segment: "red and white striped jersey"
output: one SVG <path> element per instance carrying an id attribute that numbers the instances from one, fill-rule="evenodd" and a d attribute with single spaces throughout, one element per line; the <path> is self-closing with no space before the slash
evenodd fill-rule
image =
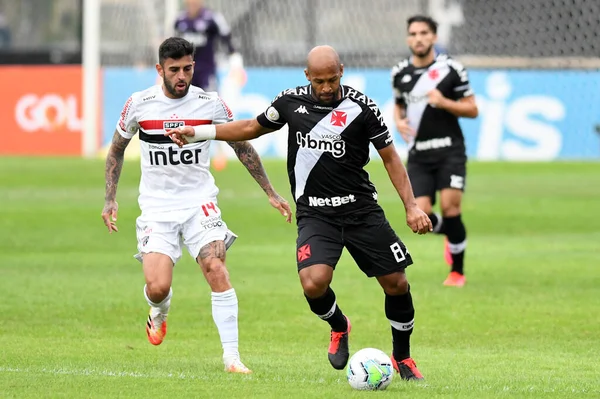
<path id="1" fill-rule="evenodd" d="M 205 92 L 196 86 L 191 86 L 186 96 L 179 99 L 170 99 L 164 93 L 160 84 L 142 91 L 133 93 L 124 106 L 116 128 L 123 137 L 130 139 L 138 132 L 141 146 L 141 176 L 138 201 L 142 214 L 191 208 L 199 205 L 207 200 L 215 201 L 219 191 L 210 172 L 210 141 L 192 143 L 180 148 L 164 135 L 166 131 L 184 125 L 192 126 L 204 124 L 219 124 L 233 120 L 232 112 L 215 92 Z"/>

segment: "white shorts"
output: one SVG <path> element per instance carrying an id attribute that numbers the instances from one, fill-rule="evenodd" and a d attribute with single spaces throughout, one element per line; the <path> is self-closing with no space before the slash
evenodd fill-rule
<path id="1" fill-rule="evenodd" d="M 230 231 L 221 217 L 221 212 L 215 201 L 208 201 L 199 207 L 167 212 L 158 212 L 150 214 L 143 214 L 136 219 L 136 232 L 138 244 L 138 253 L 133 256 L 141 262 L 143 254 L 153 252 L 165 254 L 171 258 L 174 264 L 182 257 L 182 244 L 186 247 L 191 256 L 196 259 L 202 247 L 211 242 L 221 240 L 225 241 L 226 248 L 230 247 L 237 237 L 234 233 Z"/>

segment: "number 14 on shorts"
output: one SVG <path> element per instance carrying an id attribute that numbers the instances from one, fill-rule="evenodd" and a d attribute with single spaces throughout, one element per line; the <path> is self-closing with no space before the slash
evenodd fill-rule
<path id="1" fill-rule="evenodd" d="M 208 202 L 201 205 L 201 208 L 205 216 L 208 217 L 212 215 L 219 215 L 220 211 L 218 207 L 216 206 L 214 202 Z"/>

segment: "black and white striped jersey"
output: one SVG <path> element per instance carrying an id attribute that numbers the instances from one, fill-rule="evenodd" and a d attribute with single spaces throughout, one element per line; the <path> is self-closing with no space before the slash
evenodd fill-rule
<path id="1" fill-rule="evenodd" d="M 436 88 L 447 98 L 456 100 L 473 95 L 466 69 L 457 61 L 444 54 L 436 55 L 433 63 L 427 67 L 417 68 L 412 64 L 410 58 L 402 61 L 392 68 L 391 77 L 394 95 L 396 103 L 404 107 L 411 127 L 417 132 L 414 142 L 410 143 L 409 160 L 413 161 L 434 162 L 440 158 L 449 155 L 462 157 L 466 159 L 464 137 L 457 117 L 447 111 L 429 105 L 427 93 Z"/>
<path id="2" fill-rule="evenodd" d="M 293 197 L 297 205 L 297 216 L 311 215 L 338 216 L 365 210 L 370 210 L 377 207 L 377 192 L 363 167 L 369 162 L 370 144 L 379 150 L 392 144 L 392 137 L 377 106 L 370 98 L 348 86 L 341 86 L 342 98 L 329 105 L 324 105 L 313 98 L 310 85 L 285 90 L 279 94 L 265 112 L 257 117 L 258 122 L 264 127 L 277 130 L 287 124 L 289 129 L 287 167 Z"/>

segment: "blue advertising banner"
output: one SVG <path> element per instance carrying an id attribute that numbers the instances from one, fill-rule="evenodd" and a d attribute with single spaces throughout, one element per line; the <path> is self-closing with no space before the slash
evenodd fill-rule
<path id="1" fill-rule="evenodd" d="M 600 134 L 596 131 L 600 125 L 600 72 L 561 70 L 553 71 L 531 70 L 526 71 L 508 70 L 471 70 L 469 77 L 475 92 L 479 109 L 479 117 L 473 120 L 461 119 L 470 159 L 485 160 L 543 161 L 565 159 L 600 160 Z M 233 79 L 221 78 L 220 94 L 229 105 L 237 119 L 251 118 L 264 111 L 276 95 L 283 89 L 306 84 L 302 68 L 282 68 L 256 69 L 248 68 L 247 81 L 243 87 L 235 84 Z M 103 79 L 103 144 L 109 144 L 122 107 L 131 93 L 146 88 L 158 82 L 155 69 L 105 68 Z M 388 125 L 394 133 L 395 143 L 401 153 L 406 153 L 406 147 L 393 124 L 393 101 L 388 70 L 358 70 L 346 69 L 343 82 L 368 95 L 378 104 Z M 280 131 L 257 139 L 252 142 L 262 156 L 285 158 L 287 127 Z"/>

